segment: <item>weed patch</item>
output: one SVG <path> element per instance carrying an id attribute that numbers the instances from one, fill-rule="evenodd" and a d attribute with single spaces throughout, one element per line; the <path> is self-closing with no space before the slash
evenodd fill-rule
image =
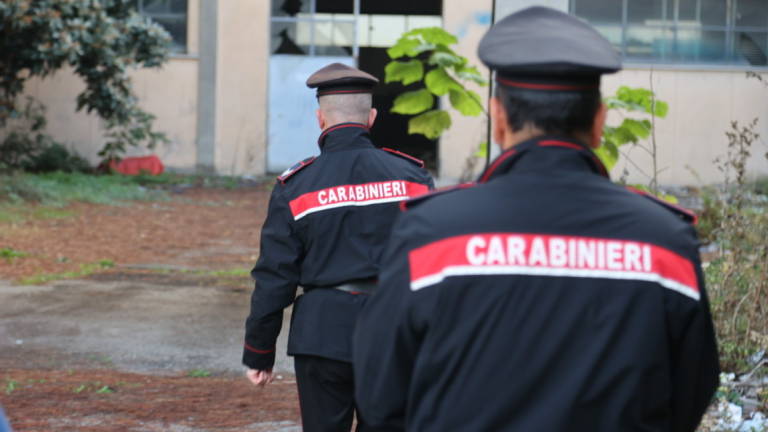
<path id="1" fill-rule="evenodd" d="M 203 369 L 194 369 L 189 371 L 188 370 L 187 376 L 197 378 L 209 377 L 211 376 L 211 372 L 207 370 Z"/>
<path id="2" fill-rule="evenodd" d="M 768 350 L 768 243 L 768 199 L 756 192 L 761 185 L 748 183 L 746 179 L 746 164 L 752 144 L 759 138 L 755 130 L 757 119 L 744 126 L 734 121 L 726 134 L 729 140 L 728 153 L 715 163 L 725 176 L 725 189 L 710 199 L 707 228 L 707 236 L 719 247 L 718 256 L 705 267 L 705 276 L 710 296 L 711 309 L 719 341 L 721 363 L 724 370 L 733 372 L 742 373 L 754 368 L 762 363 Z"/>
<path id="3" fill-rule="evenodd" d="M 41 274 L 22 279 L 20 282 L 23 285 L 34 285 L 46 283 L 57 280 L 79 278 L 87 276 L 102 270 L 108 269 L 114 267 L 115 263 L 111 260 L 105 260 L 107 259 L 95 262 L 81 265 L 79 271 L 73 271 L 58 273 Z"/>
<path id="4" fill-rule="evenodd" d="M 18 258 L 22 258 L 28 256 L 28 254 L 24 252 L 18 251 L 11 248 L 2 248 L 0 251 L 0 258 L 8 260 L 12 260 Z"/>

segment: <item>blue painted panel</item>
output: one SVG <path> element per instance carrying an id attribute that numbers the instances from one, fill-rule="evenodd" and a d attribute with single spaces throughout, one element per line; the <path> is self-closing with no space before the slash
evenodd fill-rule
<path id="1" fill-rule="evenodd" d="M 317 139 L 320 133 L 315 114 L 317 103 L 314 90 L 307 88 L 305 82 L 310 75 L 325 65 L 336 62 L 355 66 L 355 60 L 351 57 L 317 57 L 286 55 L 272 55 L 270 59 L 269 80 L 269 113 L 267 151 L 267 170 L 274 173 L 281 172 L 304 158 L 319 154 Z"/>

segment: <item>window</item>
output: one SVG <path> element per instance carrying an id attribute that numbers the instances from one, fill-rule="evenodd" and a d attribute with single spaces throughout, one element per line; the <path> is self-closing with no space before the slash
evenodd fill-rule
<path id="1" fill-rule="evenodd" d="M 137 0 L 137 6 L 140 13 L 145 16 L 149 17 L 162 26 L 168 31 L 172 38 L 172 50 L 175 52 L 186 52 L 187 42 L 187 16 L 188 0 Z"/>
<path id="2" fill-rule="evenodd" d="M 610 40 L 629 62 L 651 63 L 768 66 L 768 2 L 764 0 L 570 0 L 570 12 L 588 21 Z"/>
<path id="3" fill-rule="evenodd" d="M 419 27 L 442 26 L 442 18 L 435 14 L 435 3 L 438 7 L 441 2 L 395 2 L 391 4 L 383 4 L 359 0 L 272 0 L 271 35 L 271 53 L 278 54 L 337 56 L 358 56 L 360 47 L 387 47 L 393 45 L 403 32 Z"/>

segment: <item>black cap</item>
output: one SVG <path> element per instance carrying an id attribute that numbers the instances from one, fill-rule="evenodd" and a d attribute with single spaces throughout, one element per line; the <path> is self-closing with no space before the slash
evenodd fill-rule
<path id="1" fill-rule="evenodd" d="M 380 81 L 371 75 L 358 69 L 339 63 L 333 63 L 322 68 L 311 75 L 305 84 L 310 88 L 317 88 L 317 97 L 334 94 L 372 93 L 373 87 Z"/>
<path id="2" fill-rule="evenodd" d="M 551 8 L 536 6 L 511 14 L 495 24 L 481 40 L 478 50 L 479 57 L 490 69 L 496 70 L 498 83 L 505 86 L 536 90 L 573 91 L 599 90 L 600 76 L 607 73 L 613 73 L 621 69 L 620 55 L 609 41 L 588 24 L 576 17 Z"/>

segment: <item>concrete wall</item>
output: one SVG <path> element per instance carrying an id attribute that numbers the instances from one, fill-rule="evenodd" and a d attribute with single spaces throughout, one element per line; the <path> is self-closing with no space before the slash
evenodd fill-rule
<path id="1" fill-rule="evenodd" d="M 754 78 L 747 78 L 744 71 L 666 70 L 654 70 L 629 66 L 623 72 L 603 78 L 602 90 L 605 95 L 613 94 L 620 85 L 650 88 L 652 75 L 654 89 L 659 99 L 669 103 L 670 110 L 666 119 L 656 119 L 656 136 L 658 153 L 657 164 L 660 171 L 659 180 L 661 184 L 690 185 L 705 184 L 722 181 L 722 175 L 713 162 L 716 157 L 726 154 L 728 142 L 725 135 L 733 119 L 744 124 L 759 116 L 758 131 L 762 137 L 768 137 L 768 88 Z M 619 163 L 611 173 L 617 179 L 625 169 L 629 171 L 629 182 L 647 183 L 647 177 L 640 172 L 653 173 L 652 161 L 647 152 L 637 149 L 626 149 L 633 163 L 639 164 L 639 169 L 627 162 Z M 755 144 L 748 167 L 751 177 L 768 176 L 768 161 L 764 156 L 768 150 L 768 146 L 764 138 Z M 614 114 L 608 121 L 617 125 L 620 119 Z"/>
<path id="2" fill-rule="evenodd" d="M 191 170 L 196 162 L 195 140 L 197 97 L 196 87 L 198 78 L 197 62 L 198 0 L 190 0 L 188 20 L 188 54 L 174 56 L 160 69 L 134 70 L 130 72 L 135 93 L 139 99 L 141 107 L 157 116 L 156 129 L 166 133 L 171 142 L 154 150 L 168 167 L 184 170 Z M 48 115 L 48 132 L 56 139 L 68 145 L 94 164 L 99 160 L 97 154 L 105 141 L 103 123 L 97 116 L 75 111 L 77 95 L 84 89 L 84 82 L 70 69 L 66 68 L 44 79 L 31 79 L 26 86 L 26 93 L 36 98 L 46 106 Z M 138 155 L 150 153 L 147 149 L 129 149 L 128 155 Z"/>
<path id="3" fill-rule="evenodd" d="M 472 157 L 478 148 L 479 144 L 486 141 L 487 131 L 487 124 L 485 116 L 477 117 L 466 117 L 449 108 L 453 122 L 451 128 L 440 138 L 439 155 L 439 176 L 448 179 L 459 179 L 466 170 L 468 158 L 473 160 L 478 159 Z M 477 47 L 480 40 L 490 26 L 492 4 L 492 0 L 477 0 L 469 2 L 462 0 L 444 0 L 443 7 L 444 28 L 459 38 L 459 44 L 454 48 L 458 53 L 468 58 L 470 63 L 478 66 L 483 73 L 487 75 L 488 71 L 477 58 Z M 469 86 L 483 97 L 483 104 L 487 107 L 487 97 L 489 93 L 489 87 Z M 444 108 L 450 107 L 450 103 L 446 97 L 440 102 Z M 484 161 L 476 160 L 476 170 L 481 169 Z"/>
<path id="4" fill-rule="evenodd" d="M 218 50 L 219 54 L 217 96 L 218 118 L 215 161 L 216 171 L 223 174 L 241 174 L 264 175 L 266 168 L 267 80 L 269 60 L 269 1 L 218 1 L 219 31 Z"/>
<path id="5" fill-rule="evenodd" d="M 188 170 L 195 165 L 195 134 L 197 95 L 193 90 L 197 82 L 197 64 L 194 58 L 178 58 L 170 61 L 160 69 L 131 71 L 134 91 L 140 101 L 140 107 L 157 116 L 156 129 L 165 132 L 170 140 L 169 144 L 159 146 L 153 152 L 159 156 L 167 166 Z M 85 87 L 81 79 L 69 69 L 64 69 L 44 79 L 33 78 L 27 84 L 25 93 L 36 98 L 46 106 L 48 122 L 47 131 L 57 140 L 72 148 L 94 164 L 99 160 L 97 154 L 105 141 L 103 123 L 97 116 L 75 111 L 77 96 Z M 145 149 L 129 148 L 128 155 L 138 155 L 150 153 Z"/>
<path id="6" fill-rule="evenodd" d="M 242 174 L 261 175 L 265 173 L 269 23 L 269 3 L 261 1 L 242 1 L 190 0 L 188 18 L 188 54 L 174 56 L 160 69 L 130 71 L 134 89 L 142 107 L 157 116 L 157 130 L 165 132 L 172 142 L 153 150 L 169 168 L 189 172 L 201 166 L 213 167 L 218 174 Z M 81 80 L 67 68 L 45 79 L 30 79 L 26 92 L 47 105 L 49 121 L 48 132 L 57 139 L 68 144 L 94 163 L 98 161 L 97 153 L 104 141 L 102 123 L 96 116 L 75 112 L 76 96 L 85 87 Z M 204 131 L 212 133 L 209 142 L 199 143 L 198 119 L 204 122 Z M 129 149 L 128 156 L 151 153 L 147 149 Z M 205 60 L 210 67 L 201 71 L 201 57 Z M 200 10 L 215 12 L 200 16 Z"/>

